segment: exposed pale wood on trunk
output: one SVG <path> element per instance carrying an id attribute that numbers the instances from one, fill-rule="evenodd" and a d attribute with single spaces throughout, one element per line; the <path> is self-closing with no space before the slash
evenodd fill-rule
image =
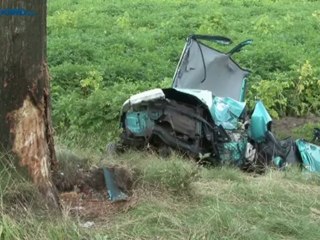
<path id="1" fill-rule="evenodd" d="M 32 0 L 28 1 L 14 0 L 0 0 L 0 9 L 13 9 L 22 8 L 35 12 L 36 16 L 0 16 L 0 126 L 0 144 L 2 149 L 13 153 L 17 160 L 17 165 L 27 169 L 30 177 L 47 199 L 49 204 L 58 208 L 58 200 L 56 190 L 51 180 L 51 169 L 56 163 L 53 138 L 53 132 L 51 124 L 51 117 L 48 70 L 46 62 L 46 0 Z"/>

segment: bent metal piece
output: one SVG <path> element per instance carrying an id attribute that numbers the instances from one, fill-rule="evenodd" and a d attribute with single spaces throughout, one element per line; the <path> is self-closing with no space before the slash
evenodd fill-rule
<path id="1" fill-rule="evenodd" d="M 111 201 L 114 202 L 120 201 L 127 200 L 128 196 L 120 190 L 116 183 L 114 176 L 114 174 L 107 168 L 103 168 L 104 176 L 108 194 Z"/>
<path id="2" fill-rule="evenodd" d="M 303 164 L 306 169 L 311 172 L 320 172 L 320 146 L 314 145 L 316 144 L 309 143 L 304 140 L 300 139 L 297 139 L 296 142 L 297 147 L 299 151 L 300 155 L 302 159 Z"/>

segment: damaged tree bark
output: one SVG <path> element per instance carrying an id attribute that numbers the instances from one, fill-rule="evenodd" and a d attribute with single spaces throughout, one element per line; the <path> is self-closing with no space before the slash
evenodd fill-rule
<path id="1" fill-rule="evenodd" d="M 17 0 L 0 0 L 0 9 L 2 13 L 0 17 L 0 136 L 0 150 L 12 153 L 17 160 L 16 165 L 24 168 L 28 170 L 28 174 L 34 183 L 45 197 L 51 207 L 59 207 L 57 193 L 56 189 L 51 180 L 51 167 L 56 164 L 56 159 L 52 134 L 48 68 L 46 61 L 46 18 L 47 0 L 31 0 L 27 1 Z"/>

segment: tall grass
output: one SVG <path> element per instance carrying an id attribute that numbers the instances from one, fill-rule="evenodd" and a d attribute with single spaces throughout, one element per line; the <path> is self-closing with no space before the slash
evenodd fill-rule
<path id="1" fill-rule="evenodd" d="M 0 221 L 0 239 L 83 239 L 86 233 L 81 233 L 81 229 L 78 228 L 77 223 L 73 218 L 72 222 L 68 215 L 61 215 L 58 211 L 56 212 L 46 209 L 45 205 L 42 198 L 37 190 L 16 168 L 13 163 L 13 159 L 7 154 L 0 153 Z"/>
<path id="2" fill-rule="evenodd" d="M 320 222 L 320 202 L 319 175 L 305 175 L 298 169 L 293 168 L 283 172 L 271 170 L 263 175 L 251 175 L 230 167 L 214 168 L 204 168 L 175 154 L 170 159 L 163 159 L 154 154 L 131 152 L 126 154 L 105 159 L 100 164 L 112 164 L 117 163 L 135 172 L 134 197 L 130 201 L 136 202 L 124 212 L 121 211 L 103 219 L 92 219 L 95 223 L 94 228 L 84 228 L 80 225 L 86 220 L 70 216 L 68 212 L 58 215 L 41 208 L 41 199 L 31 184 L 27 181 L 17 176 L 14 169 L 7 167 L 2 167 L 0 173 L 1 191 L 1 208 L 0 235 L 2 239 L 320 239 L 320 233 L 318 229 Z"/>

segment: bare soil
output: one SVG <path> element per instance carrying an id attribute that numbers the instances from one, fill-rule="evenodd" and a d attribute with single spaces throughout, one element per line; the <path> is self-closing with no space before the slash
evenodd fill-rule
<path id="1" fill-rule="evenodd" d="M 80 219 L 87 220 L 93 220 L 98 221 L 99 219 L 103 219 L 109 218 L 120 212 L 125 212 L 132 208 L 137 202 L 137 197 L 133 195 L 126 201 L 114 202 L 114 203 L 108 200 L 107 192 L 105 191 L 95 192 L 97 191 L 81 192 L 74 191 L 70 192 L 66 192 L 60 193 L 60 201 L 63 209 L 71 214 L 71 216 L 79 217 Z"/>
<path id="2" fill-rule="evenodd" d="M 292 135 L 292 131 L 297 128 L 301 127 L 308 123 L 320 123 L 320 117 L 314 116 L 309 116 L 307 117 L 300 117 L 302 118 L 294 117 L 285 117 L 281 119 L 277 120 L 274 120 L 272 126 L 272 131 L 277 134 L 285 135 L 290 136 Z"/>
<path id="3" fill-rule="evenodd" d="M 119 188 L 130 197 L 125 201 L 115 202 L 111 202 L 108 197 L 106 184 L 104 179 L 103 168 L 96 168 L 88 170 L 83 170 L 85 169 L 75 167 L 72 177 L 68 176 L 70 174 L 65 174 L 62 170 L 55 172 L 53 180 L 60 193 L 60 202 L 64 210 L 71 214 L 71 215 L 85 220 L 104 219 L 113 215 L 118 212 L 126 211 L 132 207 L 137 201 L 137 197 L 132 193 L 133 177 L 132 173 L 123 167 L 119 166 L 112 166 L 107 168 L 113 172 L 115 182 Z"/>

